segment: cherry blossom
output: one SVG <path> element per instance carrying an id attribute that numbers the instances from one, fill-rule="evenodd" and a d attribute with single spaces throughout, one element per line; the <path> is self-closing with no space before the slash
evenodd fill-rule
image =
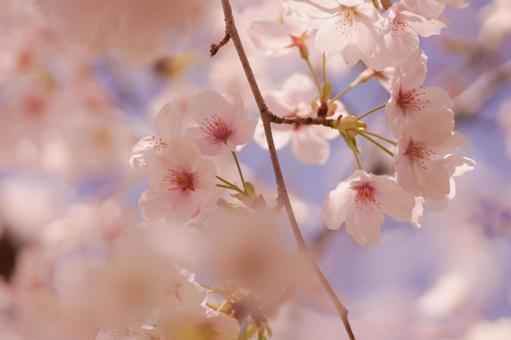
<path id="1" fill-rule="evenodd" d="M 145 155 L 154 153 L 159 154 L 167 151 L 169 143 L 173 140 L 182 137 L 182 121 L 184 114 L 183 110 L 177 105 L 173 103 L 166 103 L 158 112 L 156 117 L 159 133 L 158 135 L 143 137 L 137 142 L 133 148 L 133 155 L 130 160 L 130 165 L 133 167 L 141 167 L 145 166 Z"/>
<path id="2" fill-rule="evenodd" d="M 285 248 L 282 243 L 283 236 L 279 230 L 281 222 L 277 217 L 262 213 L 236 213 L 221 210 L 210 215 L 203 225 L 204 231 L 203 240 L 206 253 L 211 262 L 215 275 L 219 282 L 230 282 L 254 295 L 262 306 L 271 310 L 276 308 L 276 301 L 281 301 L 291 295 L 307 281 L 308 269 L 303 263 L 305 259 L 300 255 Z"/>
<path id="3" fill-rule="evenodd" d="M 255 46 L 264 51 L 270 55 L 279 55 L 288 51 L 295 47 L 299 48 L 303 55 L 307 55 L 307 49 L 305 42 L 308 37 L 308 29 L 303 23 L 292 16 L 288 15 L 282 19 L 283 22 L 264 20 L 253 21 L 249 28 L 249 33 Z"/>
<path id="4" fill-rule="evenodd" d="M 177 39 L 176 31 L 193 31 L 197 22 L 203 18 L 205 5 L 199 0 L 180 1 L 153 0 L 141 2 L 137 0 L 110 1 L 106 3 L 96 0 L 91 1 L 85 0 L 36 0 L 36 5 L 49 20 L 60 30 L 80 43 L 84 42 L 94 49 L 115 49 L 122 52 L 123 56 L 137 61 L 146 62 L 154 60 L 166 47 L 165 41 L 170 35 Z"/>
<path id="5" fill-rule="evenodd" d="M 505 41 L 505 37 L 511 35 L 511 23 L 508 19 L 511 14 L 511 2 L 504 0 L 496 0 L 491 2 L 480 10 L 479 15 L 481 26 L 479 39 L 482 43 L 494 46 L 498 45 Z"/>
<path id="6" fill-rule="evenodd" d="M 314 125 L 308 126 L 274 125 L 273 130 L 277 149 L 280 149 L 290 143 L 294 154 L 302 163 L 309 164 L 323 164 L 328 160 L 330 153 L 330 148 L 329 141 L 338 136 L 336 131 L 327 127 Z M 318 116 L 313 108 L 313 105 L 316 98 L 314 85 L 312 81 L 309 77 L 302 74 L 295 74 L 283 83 L 282 91 L 273 91 L 266 94 L 266 98 L 269 109 L 278 117 L 289 118 L 301 117 L 301 118 Z M 264 129 L 261 120 L 256 128 L 255 141 L 262 147 L 267 148 L 267 144 L 264 133 Z M 337 117 L 344 108 L 340 102 L 336 102 L 332 108 L 338 113 L 330 112 L 333 118 Z"/>
<path id="7" fill-rule="evenodd" d="M 403 127 L 420 116 L 429 114 L 432 112 L 444 114 L 446 120 L 453 119 L 452 104 L 449 94 L 444 90 L 438 87 L 422 87 L 426 77 L 426 64 L 427 58 L 422 54 L 419 53 L 412 57 L 404 64 L 397 68 L 392 81 L 392 86 L 391 97 L 386 106 L 386 112 L 390 127 L 395 136 L 399 136 Z"/>
<path id="8" fill-rule="evenodd" d="M 373 5 L 363 0 L 312 0 L 308 2 L 297 1 L 290 6 L 300 13 L 310 16 L 317 28 L 315 39 L 315 45 L 319 51 L 328 53 L 340 51 L 346 63 L 351 65 L 362 59 L 369 66 L 378 69 L 385 67 L 384 63 L 391 60 L 383 60 L 381 53 L 386 50 L 384 42 L 382 38 L 384 29 L 383 24 L 383 17 Z"/>
<path id="9" fill-rule="evenodd" d="M 387 176 L 377 176 L 361 171 L 357 171 L 346 180 L 341 182 L 328 196 L 323 209 L 323 217 L 328 228 L 333 229 L 339 229 L 345 222 L 347 231 L 355 241 L 361 245 L 369 245 L 375 243 L 380 237 L 380 229 L 386 214 L 399 221 L 408 221 L 412 219 L 412 212 L 415 206 L 415 200 L 413 196 L 402 189 L 398 183 L 392 178 Z"/>
<path id="10" fill-rule="evenodd" d="M 216 172 L 214 164 L 211 160 L 204 159 L 196 145 L 190 140 L 185 138 L 171 140 L 164 152 L 146 158 L 149 187 L 142 195 L 139 204 L 148 220 L 158 221 L 163 220 L 181 222 L 186 222 L 197 216 L 210 205 L 214 203 L 217 195 L 215 184 L 215 178 Z"/>
<path id="11" fill-rule="evenodd" d="M 254 131 L 256 125 L 256 121 L 250 118 L 244 108 L 240 94 L 235 92 L 230 93 L 231 101 L 228 101 L 225 97 L 213 91 L 204 91 L 192 98 L 189 105 L 189 113 L 195 121 L 198 126 L 193 126 L 187 129 L 187 134 L 196 141 L 203 153 L 207 155 L 216 155 L 222 152 L 229 151 L 235 151 L 240 147 L 247 143 L 252 139 Z"/>
<path id="12" fill-rule="evenodd" d="M 384 13 L 384 17 L 387 22 L 386 24 L 389 28 L 388 32 L 385 36 L 387 47 L 390 53 L 389 57 L 394 60 L 398 60 L 403 62 L 415 52 L 419 50 L 420 46 L 419 36 L 427 37 L 440 34 L 441 29 L 446 26 L 442 21 L 435 19 L 427 19 L 408 10 L 405 6 L 400 3 L 396 3 Z"/>
<path id="13" fill-rule="evenodd" d="M 426 116 L 422 116 L 404 130 L 399 140 L 396 162 L 396 168 L 397 180 L 404 189 L 417 196 L 422 196 L 428 200 L 441 202 L 453 197 L 454 191 L 453 183 L 451 180 L 452 176 L 460 175 L 473 168 L 475 164 L 472 160 L 451 154 L 467 143 L 465 138 L 460 132 L 453 132 L 454 124 L 452 117 L 445 116 L 442 111 L 430 113 Z"/>

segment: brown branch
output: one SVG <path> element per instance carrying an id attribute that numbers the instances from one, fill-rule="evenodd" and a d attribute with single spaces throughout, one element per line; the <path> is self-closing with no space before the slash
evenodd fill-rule
<path id="1" fill-rule="evenodd" d="M 275 115 L 270 113 L 269 116 L 271 122 L 277 124 L 303 125 L 320 125 L 336 129 L 335 125 L 337 120 L 328 119 L 319 117 L 304 117 L 306 118 L 298 117 L 289 118 L 283 117 L 279 117 Z"/>
<path id="2" fill-rule="evenodd" d="M 350 339 L 354 340 L 355 338 L 348 319 L 348 311 L 338 297 L 324 274 L 315 258 L 308 248 L 298 225 L 288 194 L 274 142 L 271 127 L 271 114 L 268 109 L 260 90 L 251 67 L 243 45 L 235 24 L 231 5 L 229 0 L 221 0 L 225 18 L 226 26 L 226 32 L 232 40 L 234 44 L 249 84 L 261 115 L 265 133 L 269 149 L 270 156 L 276 179 L 279 198 L 284 205 L 293 233 L 298 245 L 299 249 L 305 254 L 313 268 L 316 275 L 327 294 L 332 301 Z"/>
<path id="3" fill-rule="evenodd" d="M 229 31 L 228 33 L 226 28 L 226 32 L 224 37 L 220 42 L 216 44 L 212 44 L 210 47 L 210 55 L 211 57 L 215 56 L 220 49 L 229 42 L 231 37 L 230 36 Z"/>

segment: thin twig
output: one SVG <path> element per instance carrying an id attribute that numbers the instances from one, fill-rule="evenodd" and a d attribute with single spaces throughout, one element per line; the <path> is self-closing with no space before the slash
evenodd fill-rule
<path id="1" fill-rule="evenodd" d="M 230 41 L 230 34 L 226 31 L 225 35 L 220 42 L 216 44 L 212 44 L 210 48 L 210 55 L 211 57 L 215 56 L 220 49 Z"/>
<path id="2" fill-rule="evenodd" d="M 355 338 L 348 319 L 348 310 L 340 300 L 327 279 L 313 255 L 308 249 L 304 238 L 299 227 L 291 204 L 275 146 L 271 128 L 270 113 L 265 102 L 254 75 L 249 62 L 240 37 L 236 27 L 232 11 L 231 5 L 229 0 L 222 0 L 222 5 L 224 13 L 226 25 L 226 30 L 233 42 L 237 51 L 238 55 L 262 118 L 263 125 L 269 149 L 270 156 L 276 179 L 279 198 L 283 201 L 291 227 L 299 248 L 307 257 L 314 270 L 315 273 L 330 299 L 331 299 L 343 323 L 350 340 L 354 340 Z"/>

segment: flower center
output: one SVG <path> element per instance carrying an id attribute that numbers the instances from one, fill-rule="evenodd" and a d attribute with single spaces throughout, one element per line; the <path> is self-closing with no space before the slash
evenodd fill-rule
<path id="1" fill-rule="evenodd" d="M 356 195 L 354 200 L 356 204 L 365 205 L 369 203 L 370 204 L 378 205 L 378 203 L 375 196 L 375 191 L 373 186 L 372 186 L 368 183 L 361 183 L 363 184 L 358 184 L 353 186 L 353 188 L 356 192 Z"/>
<path id="2" fill-rule="evenodd" d="M 398 101 L 398 105 L 405 110 L 411 110 L 418 111 L 423 110 L 426 106 L 428 102 L 425 98 L 423 98 L 422 94 L 417 88 L 408 92 L 404 92 L 400 91 Z"/>
<path id="3" fill-rule="evenodd" d="M 411 140 L 406 150 L 405 155 L 409 157 L 420 166 L 425 169 L 427 168 L 425 160 L 432 160 L 435 155 L 435 153 L 424 145 L 420 143 L 417 143 Z"/>
<path id="4" fill-rule="evenodd" d="M 187 172 L 183 170 L 175 169 L 168 169 L 168 175 L 163 178 L 163 181 L 168 184 L 168 190 L 173 190 L 185 192 L 190 191 L 195 191 L 195 177 L 194 173 Z"/>
<path id="5" fill-rule="evenodd" d="M 406 150 L 405 154 L 410 157 L 418 160 L 429 159 L 431 159 L 434 154 L 431 150 L 430 150 L 424 145 L 420 143 L 415 143 L 414 141 L 410 141 L 410 142 Z"/>
<path id="6" fill-rule="evenodd" d="M 232 133 L 232 130 L 228 126 L 224 119 L 215 114 L 205 118 L 201 125 L 201 129 L 207 134 L 217 140 L 221 141 L 225 143 L 229 137 Z"/>
<path id="7" fill-rule="evenodd" d="M 345 24 L 351 26 L 353 25 L 355 16 L 356 16 L 356 9 L 357 8 L 344 5 L 339 6 L 339 11 L 340 21 Z"/>
<path id="8" fill-rule="evenodd" d="M 411 29 L 411 27 L 408 23 L 402 16 L 399 12 L 398 12 L 392 22 L 391 29 L 394 34 L 400 35 L 403 31 Z"/>

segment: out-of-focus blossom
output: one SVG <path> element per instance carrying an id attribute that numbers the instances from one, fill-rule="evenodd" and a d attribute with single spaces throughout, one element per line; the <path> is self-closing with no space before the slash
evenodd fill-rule
<path id="1" fill-rule="evenodd" d="M 511 155 L 511 101 L 507 101 L 501 106 L 500 111 L 500 121 L 506 133 L 507 145 L 508 150 L 510 155 Z"/>
<path id="2" fill-rule="evenodd" d="M 280 149 L 290 143 L 294 154 L 300 161 L 306 164 L 324 164 L 328 159 L 330 155 L 330 146 L 329 141 L 335 138 L 338 134 L 336 130 L 327 127 L 314 125 L 306 126 L 284 125 L 272 125 L 273 133 L 275 140 L 276 148 Z M 282 90 L 269 92 L 265 96 L 268 106 L 272 113 L 281 118 L 298 118 L 317 117 L 317 110 L 313 110 L 316 98 L 316 94 L 313 82 L 309 77 L 301 74 L 295 74 L 284 82 Z M 267 148 L 267 142 L 265 137 L 264 128 L 260 120 L 256 129 L 255 140 L 262 147 Z M 329 114 L 335 118 L 345 109 L 339 101 L 331 105 Z"/>
<path id="3" fill-rule="evenodd" d="M 511 22 L 509 18 L 511 14 L 511 2 L 504 0 L 494 0 L 480 10 L 480 15 L 481 26 L 479 39 L 482 43 L 489 44 L 492 46 L 496 46 L 502 43 L 506 37 L 511 34 Z"/>
<path id="4" fill-rule="evenodd" d="M 356 242 L 363 246 L 375 243 L 380 238 L 380 229 L 386 214 L 399 221 L 407 221 L 412 219 L 412 213 L 415 206 L 415 200 L 413 196 L 402 189 L 395 180 L 387 176 L 379 176 L 371 175 L 362 171 L 356 171 L 352 176 L 338 185 L 334 190 L 330 192 L 324 206 L 323 214 L 327 227 L 331 229 L 337 229 L 346 222 L 346 229 Z"/>
<path id="5" fill-rule="evenodd" d="M 303 56 L 308 56 L 306 44 L 306 41 L 308 37 L 308 28 L 302 21 L 298 20 L 291 15 L 285 15 L 281 20 L 281 22 L 264 20 L 255 21 L 250 24 L 249 33 L 254 45 L 270 55 L 279 55 L 288 51 L 295 47 L 299 49 Z"/>
<path id="6" fill-rule="evenodd" d="M 499 340 L 506 340 L 511 333 L 511 319 L 507 318 L 502 318 L 492 321 L 483 321 L 473 326 L 467 331 L 467 335 L 462 340 L 484 340 L 488 339 Z"/>
<path id="7" fill-rule="evenodd" d="M 148 1 L 130 0 L 101 1 L 75 0 L 70 1 L 56 0 L 36 0 L 36 5 L 46 15 L 47 19 L 56 25 L 60 30 L 76 39 L 78 43 L 85 43 L 94 48 L 107 49 L 116 49 L 127 55 L 142 61 L 154 61 L 167 47 L 168 39 L 172 37 L 176 39 L 183 37 L 185 31 L 194 31 L 206 11 L 208 4 L 198 0 L 178 1 L 152 0 Z"/>
<path id="8" fill-rule="evenodd" d="M 297 288 L 304 284 L 308 273 L 305 259 L 301 256 L 285 249 L 282 236 L 279 230 L 279 220 L 274 216 L 256 213 L 221 211 L 209 216 L 204 225 L 205 239 L 205 247 L 218 281 L 233 284 L 242 289 L 246 289 L 258 299 L 266 308 L 275 309 L 281 302 L 294 293 Z"/>

